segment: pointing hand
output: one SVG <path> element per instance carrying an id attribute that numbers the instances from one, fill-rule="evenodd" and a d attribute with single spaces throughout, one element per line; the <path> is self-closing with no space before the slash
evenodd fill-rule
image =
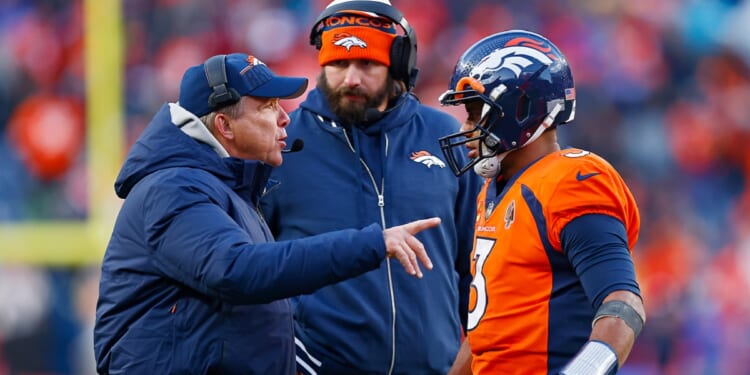
<path id="1" fill-rule="evenodd" d="M 441 220 L 438 216 L 426 219 L 417 220 L 398 226 L 386 229 L 383 232 L 386 248 L 387 257 L 392 258 L 396 258 L 403 266 L 407 273 L 421 279 L 423 275 L 420 269 L 419 262 L 423 264 L 426 269 L 431 270 L 433 266 L 422 243 L 414 235 L 423 230 L 434 227 L 440 224 Z"/>

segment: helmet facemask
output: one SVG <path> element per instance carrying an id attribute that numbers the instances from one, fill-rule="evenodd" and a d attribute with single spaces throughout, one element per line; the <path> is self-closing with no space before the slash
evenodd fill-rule
<path id="1" fill-rule="evenodd" d="M 440 96 L 440 102 L 444 105 L 460 105 L 479 100 L 483 103 L 481 116 L 472 129 L 470 129 L 439 138 L 439 144 L 448 164 L 455 175 L 460 176 L 481 161 L 485 159 L 494 157 L 502 151 L 501 140 L 491 131 L 498 119 L 504 116 L 502 108 L 496 103 L 475 89 L 449 91 Z M 461 166 L 455 152 L 463 152 L 462 148 L 467 144 L 477 141 L 479 155 Z"/>

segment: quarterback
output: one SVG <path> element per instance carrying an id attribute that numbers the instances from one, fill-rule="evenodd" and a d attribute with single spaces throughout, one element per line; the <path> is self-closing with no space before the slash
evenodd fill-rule
<path id="1" fill-rule="evenodd" d="M 468 116 L 460 132 L 440 139 L 442 150 L 455 174 L 460 175 L 472 169 L 486 180 L 478 197 L 474 244 L 471 267 L 473 278 L 471 286 L 466 338 L 450 374 L 615 374 L 624 363 L 645 321 L 645 314 L 632 258 L 632 250 L 638 238 L 640 221 L 635 200 L 618 172 L 604 159 L 586 150 L 573 148 L 561 149 L 557 141 L 557 127 L 573 120 L 575 113 L 575 89 L 569 64 L 559 49 L 543 36 L 523 30 L 511 30 L 486 37 L 469 48 L 457 62 L 448 91 L 439 98 L 444 105 L 464 105 Z M 470 163 L 460 163 L 454 155 L 464 147 L 469 149 Z"/>

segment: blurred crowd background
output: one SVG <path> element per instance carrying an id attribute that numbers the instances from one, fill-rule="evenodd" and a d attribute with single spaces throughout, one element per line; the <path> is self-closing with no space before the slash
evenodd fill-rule
<path id="1" fill-rule="evenodd" d="M 642 215 L 641 236 L 634 253 L 649 320 L 621 374 L 750 374 L 750 192 L 746 183 L 750 168 L 750 0 L 460 0 L 392 0 L 417 31 L 420 74 L 415 91 L 424 103 L 438 107 L 437 96 L 444 91 L 457 56 L 477 39 L 506 29 L 521 28 L 542 33 L 559 46 L 570 61 L 578 93 L 577 120 L 559 131 L 563 144 L 586 148 L 607 158 L 622 174 L 636 196 Z M 85 0 L 0 0 L 0 225 L 89 219 L 89 161 L 97 157 L 85 148 L 87 129 L 98 125 L 86 122 L 86 104 L 98 92 L 86 92 L 84 46 L 86 32 L 83 9 Z M 124 88 L 122 104 L 123 150 L 128 148 L 163 102 L 176 100 L 183 70 L 213 54 L 241 51 L 256 55 L 279 73 L 301 75 L 314 82 L 319 70 L 316 51 L 308 43 L 309 28 L 328 0 L 121 0 L 123 59 L 121 67 Z M 93 375 L 92 329 L 102 249 L 91 249 L 93 256 L 46 265 L 45 261 L 0 263 L 0 375 Z M 25 252 L 25 247 L 6 249 L 0 237 L 0 249 L 5 252 Z M 442 108 L 462 120 L 462 108 Z M 287 110 L 295 108 L 299 101 L 286 101 Z"/>

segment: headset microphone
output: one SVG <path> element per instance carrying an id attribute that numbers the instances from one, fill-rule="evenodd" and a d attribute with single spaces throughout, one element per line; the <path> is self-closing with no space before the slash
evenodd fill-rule
<path id="1" fill-rule="evenodd" d="M 367 108 L 365 111 L 364 122 L 369 124 L 377 121 L 384 117 L 391 112 L 400 106 L 406 101 L 402 98 L 398 98 L 396 103 L 392 106 L 382 111 L 376 108 Z"/>
<path id="2" fill-rule="evenodd" d="M 282 153 L 290 153 L 297 152 L 303 149 L 304 145 L 304 141 L 303 140 L 298 138 L 294 140 L 292 144 L 290 149 L 288 149 L 282 150 Z"/>

